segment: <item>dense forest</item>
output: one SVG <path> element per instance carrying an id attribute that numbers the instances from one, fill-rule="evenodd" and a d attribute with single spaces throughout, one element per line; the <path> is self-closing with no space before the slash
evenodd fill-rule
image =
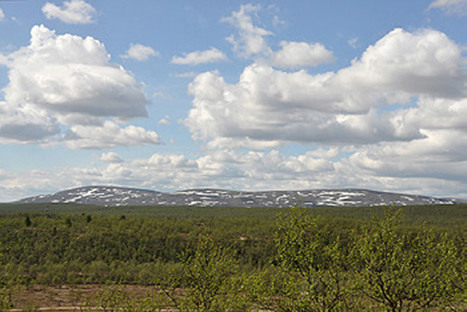
<path id="1" fill-rule="evenodd" d="M 167 307 L 182 311 L 388 311 L 465 310 L 465 235 L 466 205 L 407 207 L 401 210 L 391 207 L 258 209 L 165 207 L 137 207 L 113 208 L 74 206 L 18 206 L 0 205 L 0 305 L 0 310 L 7 310 L 14 305 L 12 298 L 17 290 L 38 285 L 108 285 L 80 308 L 85 310 L 92 306 L 108 311 L 161 311 Z M 144 285 L 153 290 L 144 297 L 133 298 L 121 290 L 122 285 Z"/>

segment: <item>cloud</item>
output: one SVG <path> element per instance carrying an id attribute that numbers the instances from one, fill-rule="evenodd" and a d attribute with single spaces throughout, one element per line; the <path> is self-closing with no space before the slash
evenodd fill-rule
<path id="1" fill-rule="evenodd" d="M 106 146 L 146 144 L 158 143 L 157 135 L 153 132 L 146 132 L 141 128 L 137 131 L 131 126 L 119 129 L 116 123 L 125 123 L 132 119 L 147 116 L 146 106 L 150 102 L 146 99 L 142 84 L 135 81 L 134 77 L 123 68 L 110 62 L 110 56 L 101 42 L 90 37 L 84 38 L 67 34 L 59 35 L 41 25 L 32 27 L 30 44 L 17 50 L 6 56 L 5 64 L 8 68 L 9 84 L 4 88 L 5 102 L 0 102 L 0 135 L 2 142 L 35 143 L 53 143 L 60 139 L 60 133 L 68 131 L 74 135 L 67 138 L 67 145 L 74 148 L 102 148 Z M 114 139 L 103 134 L 111 130 L 118 134 Z M 85 129 L 92 129 L 101 136 L 92 139 L 94 133 Z M 73 136 L 78 142 L 69 142 Z"/>
<path id="2" fill-rule="evenodd" d="M 159 154 L 155 153 L 146 160 L 144 159 L 136 160 L 135 163 L 137 166 L 141 167 L 141 166 L 161 169 L 161 167 L 166 166 L 166 171 L 176 168 L 193 168 L 197 167 L 196 162 L 187 158 L 183 155 L 170 154 L 166 155 Z"/>
<path id="3" fill-rule="evenodd" d="M 464 137 L 467 133 L 466 129 L 460 130 L 451 130 L 425 130 L 426 138 L 409 142 L 411 143 L 384 144 L 362 148 L 349 158 L 349 165 L 354 168 L 359 170 L 363 170 L 374 176 L 396 178 L 434 178 L 467 183 L 465 173 L 467 169 L 467 145 L 463 142 L 459 141 L 459 137 Z"/>
<path id="4" fill-rule="evenodd" d="M 467 0 L 437 0 L 433 2 L 429 5 L 428 9 L 440 9 L 449 14 L 457 14 L 461 16 L 467 16 Z"/>
<path id="5" fill-rule="evenodd" d="M 216 48 L 212 48 L 204 51 L 196 51 L 185 54 L 181 57 L 177 56 L 174 56 L 171 61 L 172 63 L 182 65 L 196 65 L 208 63 L 213 63 L 222 61 L 227 60 L 227 56 Z"/>
<path id="6" fill-rule="evenodd" d="M 355 49 L 356 49 L 358 45 L 357 44 L 359 39 L 357 38 L 359 37 L 354 37 L 350 39 L 347 42 L 349 46 Z"/>
<path id="7" fill-rule="evenodd" d="M 466 97 L 459 99 L 449 99 L 426 97 L 421 97 L 417 102 L 417 107 L 401 110 L 394 114 L 394 118 L 398 119 L 398 123 L 410 124 L 421 129 L 430 130 L 449 130 L 447 129 L 467 131 L 467 122 L 465 118 L 467 115 L 467 99 Z"/>
<path id="8" fill-rule="evenodd" d="M 30 105 L 26 105 L 15 107 L 4 102 L 0 102 L 0 143 L 14 143 L 18 142 L 31 143 L 43 143 L 47 141 L 47 138 L 53 137 L 59 134 L 60 130 L 54 119 L 49 116 L 46 111 Z"/>
<path id="9" fill-rule="evenodd" d="M 99 163 L 83 167 L 36 170 L 16 173 L 0 172 L 1 188 L 8 190 L 0 194 L 8 194 L 10 200 L 16 199 L 36 193 L 50 192 L 83 185 L 116 185 L 142 187 L 162 191 L 172 191 L 191 188 L 207 187 L 240 190 L 271 190 L 271 184 L 276 189 L 299 189 L 342 188 L 355 187 L 400 192 L 409 192 L 426 195 L 453 196 L 466 197 L 467 179 L 462 174 L 466 169 L 465 157 L 457 160 L 448 156 L 449 152 L 441 150 L 436 153 L 431 153 L 441 148 L 451 147 L 454 136 L 441 134 L 429 139 L 422 139 L 414 145 L 402 143 L 396 146 L 392 144 L 384 144 L 360 147 L 349 156 L 340 149 L 311 151 L 295 155 L 287 156 L 276 150 L 265 152 L 241 152 L 229 150 L 211 151 L 204 155 L 191 158 L 178 154 L 164 154 L 156 153 L 146 158 L 138 158 L 124 161 L 115 153 L 103 153 L 100 159 L 109 164 Z M 457 151 L 466 151 L 463 142 Z M 443 162 L 447 168 L 443 172 Z M 339 159 L 333 159 L 337 153 Z"/>
<path id="10" fill-rule="evenodd" d="M 270 31 L 254 25 L 252 19 L 252 15 L 257 13 L 260 9 L 259 5 L 246 4 L 241 6 L 239 11 L 233 12 L 230 17 L 223 18 L 221 21 L 228 23 L 235 27 L 238 32 L 237 36 L 233 34 L 225 39 L 233 45 L 233 49 L 240 57 L 249 58 L 258 55 L 268 54 L 270 50 L 264 37 L 272 34 Z"/>
<path id="11" fill-rule="evenodd" d="M 398 139 L 390 123 L 385 124 L 373 119 L 379 116 L 374 110 L 370 110 L 371 102 L 365 95 L 340 92 L 338 86 L 332 87 L 330 76 L 311 76 L 304 72 L 288 73 L 279 71 L 264 65 L 254 64 L 245 68 L 239 82 L 235 85 L 227 84 L 215 71 L 198 75 L 190 85 L 190 93 L 194 96 L 193 107 L 185 121 L 197 140 L 227 138 L 238 142 L 250 143 L 247 147 L 258 146 L 270 147 L 270 145 L 258 144 L 258 141 L 271 143 L 277 146 L 282 142 L 320 143 L 368 143 L 377 141 Z M 416 132 L 407 135 L 415 138 L 420 134 Z M 233 142 L 223 141 L 228 147 Z"/>
<path id="12" fill-rule="evenodd" d="M 235 147 L 268 148 L 290 142 L 309 144 L 371 144 L 387 141 L 410 141 L 426 137 L 420 125 L 403 118 L 397 113 L 397 107 L 409 104 L 414 97 L 450 99 L 461 99 L 466 97 L 466 76 L 462 69 L 461 49 L 443 33 L 433 30 L 424 30 L 412 33 L 396 28 L 367 49 L 359 59 L 353 61 L 352 65 L 338 71 L 312 75 L 305 71 L 285 72 L 271 67 L 263 62 L 256 62 L 246 67 L 236 84 L 228 84 L 216 71 L 199 74 L 189 86 L 189 92 L 194 96 L 193 105 L 185 122 L 195 139 L 206 141 L 211 148 Z"/>
<path id="13" fill-rule="evenodd" d="M 52 3 L 48 2 L 42 7 L 42 11 L 48 19 L 58 19 L 65 23 L 72 24 L 89 24 L 94 22 L 94 17 L 96 14 L 96 10 L 88 3 L 82 0 L 72 0 L 68 1 L 65 1 L 62 8 Z"/>
<path id="14" fill-rule="evenodd" d="M 123 162 L 122 158 L 119 157 L 117 153 L 113 152 L 109 152 L 107 153 L 103 153 L 101 154 L 99 159 L 104 162 L 113 163 L 121 163 Z"/>
<path id="15" fill-rule="evenodd" d="M 399 95 L 403 93 L 418 94 L 428 94 L 443 97 L 454 97 L 465 96 L 465 76 L 462 72 L 461 48 L 452 41 L 442 32 L 426 29 L 412 33 L 396 28 L 381 39 L 374 45 L 369 47 L 358 61 L 354 61 L 350 67 L 341 70 L 338 74 L 341 83 L 354 88 L 359 88 L 363 86 L 370 86 L 374 91 L 385 92 L 389 95 Z"/>
<path id="16" fill-rule="evenodd" d="M 160 119 L 158 122 L 158 124 L 163 125 L 169 125 L 170 123 L 170 117 L 169 115 L 165 115 L 164 118 Z"/>
<path id="17" fill-rule="evenodd" d="M 103 44 L 90 37 L 84 38 L 67 34 L 58 36 L 52 31 L 41 25 L 33 27 L 31 31 L 31 42 L 29 46 L 18 50 L 9 55 L 9 85 L 4 89 L 6 101 L 10 103 L 30 104 L 66 115 L 75 114 L 96 117 L 111 116 L 124 118 L 143 117 L 147 115 L 145 107 L 148 103 L 141 86 L 135 81 L 133 77 L 121 67 L 110 63 L 110 58 Z"/>
<path id="18" fill-rule="evenodd" d="M 160 137 L 155 132 L 131 125 L 122 129 L 117 123 L 110 121 L 106 121 L 101 125 L 73 125 L 65 135 L 63 139 L 67 146 L 73 149 L 97 149 L 110 148 L 118 146 L 138 146 L 150 144 L 160 144 Z"/>
<path id="19" fill-rule="evenodd" d="M 59 168 L 46 170 L 25 172 L 14 175 L 5 174 L 1 185 L 11 189 L 15 188 L 29 190 L 29 196 L 40 185 L 44 188 L 56 191 L 62 189 L 91 184 L 107 184 L 144 187 L 164 191 L 170 191 L 198 187 L 217 187 L 233 189 L 270 189 L 271 182 L 277 182 L 276 187 L 290 189 L 295 187 L 299 188 L 321 185 L 305 177 L 313 175 L 316 179 L 334 170 L 330 161 L 317 159 L 306 154 L 302 155 L 286 157 L 275 151 L 264 153 L 249 152 L 245 153 L 235 153 L 231 151 L 221 151 L 195 158 L 191 158 L 178 154 L 162 154 L 156 153 L 147 158 L 135 159 L 121 162 L 119 156 L 114 153 L 105 153 L 101 155 L 101 159 L 110 164 L 103 166 L 99 164 L 82 168 Z M 251 181 L 252 185 L 247 187 L 246 181 Z M 295 181 L 287 187 L 285 183 Z"/>
<path id="20" fill-rule="evenodd" d="M 191 72 L 187 72 L 176 74 L 175 74 L 172 76 L 179 78 L 192 78 L 196 76 L 198 74 L 195 72 L 189 71 Z"/>
<path id="21" fill-rule="evenodd" d="M 129 49 L 127 50 L 126 54 L 121 56 L 123 58 L 129 58 L 134 59 L 138 61 L 144 61 L 148 59 L 152 56 L 159 56 L 159 53 L 150 47 L 139 44 L 131 44 Z"/>
<path id="22" fill-rule="evenodd" d="M 323 45 L 318 43 L 296 42 L 281 41 L 280 43 L 281 49 L 273 54 L 271 61 L 273 66 L 276 66 L 282 68 L 297 68 L 309 66 L 315 66 L 333 61 L 334 57 L 331 51 L 327 50 Z"/>
<path id="23" fill-rule="evenodd" d="M 282 26 L 286 24 L 286 22 L 282 20 L 277 16 L 274 16 L 273 18 L 273 22 L 272 22 L 275 27 Z"/>
<path id="24" fill-rule="evenodd" d="M 3 10 L 0 8 L 0 21 L 3 21 L 5 19 L 5 15 Z"/>

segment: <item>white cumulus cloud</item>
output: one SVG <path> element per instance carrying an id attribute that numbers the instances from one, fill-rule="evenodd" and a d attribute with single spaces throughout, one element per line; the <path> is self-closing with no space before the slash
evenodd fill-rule
<path id="1" fill-rule="evenodd" d="M 110 63 L 110 56 L 101 42 L 90 37 L 84 38 L 67 34 L 58 36 L 52 31 L 41 25 L 33 27 L 31 31 L 31 42 L 29 46 L 20 49 L 9 55 L 9 83 L 4 90 L 6 102 L 28 104 L 59 112 L 61 115 L 78 114 L 98 117 L 107 116 L 112 116 L 124 118 L 143 117 L 147 115 L 145 107 L 148 103 L 141 86 L 133 77 L 121 67 Z"/>
<path id="2" fill-rule="evenodd" d="M 60 35 L 42 25 L 32 27 L 30 44 L 17 50 L 6 56 L 5 64 L 8 68 L 9 82 L 4 89 L 5 101 L 0 103 L 0 136 L 3 142 L 42 143 L 53 143 L 60 139 L 60 133 L 68 131 L 74 136 L 68 136 L 67 145 L 74 148 L 102 148 L 107 146 L 153 144 L 160 141 L 154 132 L 130 126 L 118 128 L 117 123 L 128 122 L 131 118 L 147 117 L 146 105 L 150 104 L 146 98 L 142 84 L 138 83 L 133 76 L 122 67 L 110 62 L 110 56 L 102 43 L 91 37 L 84 38 L 68 34 Z M 99 135 L 95 139 L 91 138 L 94 133 L 85 129 L 92 129 Z M 105 136 L 110 131 L 115 131 L 116 137 Z M 77 142 L 70 142 L 71 137 L 75 138 Z"/>
<path id="3" fill-rule="evenodd" d="M 122 55 L 122 58 L 129 58 L 134 59 L 138 61 L 144 61 L 148 59 L 152 56 L 157 56 L 160 54 L 159 53 L 150 47 L 139 44 L 131 44 L 125 55 Z"/>
<path id="4" fill-rule="evenodd" d="M 172 63 L 182 65 L 196 65 L 208 63 L 213 63 L 223 61 L 228 59 L 225 54 L 219 50 L 215 48 L 210 48 L 212 49 L 201 51 L 196 51 L 184 54 L 183 56 L 174 56 L 171 61 Z"/>
<path id="5" fill-rule="evenodd" d="M 5 19 L 5 15 L 3 10 L 0 8 L 0 21 L 3 21 Z"/>
<path id="6" fill-rule="evenodd" d="M 386 109 L 394 105 L 408 105 L 413 97 L 452 99 L 466 97 L 466 76 L 462 69 L 461 49 L 443 33 L 433 30 L 427 30 L 411 33 L 396 28 L 367 49 L 359 59 L 353 61 L 352 65 L 339 71 L 313 75 L 305 71 L 285 72 L 263 63 L 254 63 L 246 67 L 236 84 L 227 84 L 217 71 L 199 74 L 190 85 L 189 90 L 194 97 L 193 106 L 185 120 L 195 139 L 207 141 L 209 147 L 270 147 L 289 142 L 335 144 L 369 144 L 386 141 L 407 141 L 424 138 L 423 128 L 416 123 L 408 122 L 392 109 Z"/>
<path id="7" fill-rule="evenodd" d="M 273 54 L 272 59 L 272 65 L 283 68 L 298 68 L 306 66 L 315 66 L 333 61 L 334 57 L 331 51 L 327 50 L 323 45 L 318 43 L 296 42 L 281 41 L 280 43 L 281 49 Z"/>
<path id="8" fill-rule="evenodd" d="M 42 7 L 42 11 L 48 19 L 58 19 L 65 23 L 74 24 L 89 24 L 94 22 L 94 18 L 96 14 L 96 11 L 93 6 L 83 0 L 72 0 L 63 2 L 63 7 L 60 7 L 52 3 L 48 2 Z"/>
<path id="9" fill-rule="evenodd" d="M 461 48 L 443 33 L 435 30 L 425 29 L 411 33 L 398 28 L 390 32 L 372 46 L 368 47 L 360 59 L 353 62 L 352 66 L 341 70 L 338 74 L 339 83 L 354 88 L 360 88 L 368 86 L 375 92 L 386 92 L 388 96 L 393 95 L 400 95 L 404 93 L 417 94 L 428 94 L 433 96 L 450 97 L 465 96 L 465 76 L 462 71 L 462 63 Z"/>

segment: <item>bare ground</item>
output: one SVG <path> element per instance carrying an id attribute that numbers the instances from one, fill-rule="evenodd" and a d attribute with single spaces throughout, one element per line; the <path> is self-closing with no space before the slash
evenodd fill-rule
<path id="1" fill-rule="evenodd" d="M 98 295 L 107 291 L 118 290 L 120 293 L 133 299 L 142 298 L 149 296 L 153 292 L 158 290 L 154 287 L 149 286 L 127 285 L 116 286 L 94 285 L 79 285 L 51 286 L 35 285 L 35 286 L 15 288 L 12 293 L 11 300 L 13 307 L 10 311 L 36 310 L 43 311 L 83 311 L 98 310 L 96 299 Z"/>

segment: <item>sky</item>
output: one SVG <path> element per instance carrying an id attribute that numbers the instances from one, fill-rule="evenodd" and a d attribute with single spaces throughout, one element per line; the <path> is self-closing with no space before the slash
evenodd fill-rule
<path id="1" fill-rule="evenodd" d="M 317 1 L 241 1 L 67 0 L 7 0 L 0 3 L 0 203 L 86 185 L 110 185 L 169 191 L 197 188 L 219 188 L 235 190 L 292 190 L 330 188 L 357 188 L 445 197 L 467 198 L 467 0 Z"/>

